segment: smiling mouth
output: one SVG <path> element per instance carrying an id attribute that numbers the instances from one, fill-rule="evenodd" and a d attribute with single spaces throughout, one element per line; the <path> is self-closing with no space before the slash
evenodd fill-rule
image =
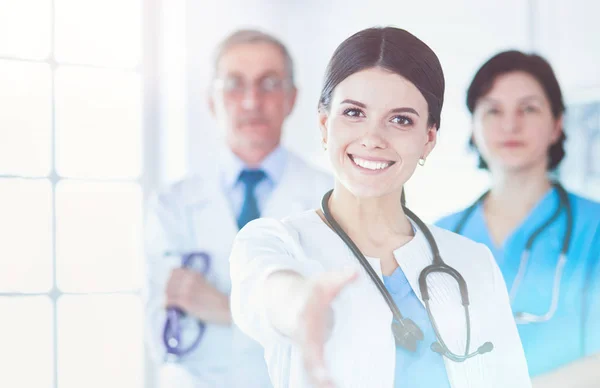
<path id="1" fill-rule="evenodd" d="M 360 168 L 372 171 L 382 171 L 386 169 L 395 164 L 395 161 L 376 161 L 364 159 L 354 155 L 348 154 L 349 159 L 357 166 Z"/>

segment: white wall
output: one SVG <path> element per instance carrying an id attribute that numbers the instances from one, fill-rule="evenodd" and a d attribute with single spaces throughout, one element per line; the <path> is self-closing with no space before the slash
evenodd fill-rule
<path id="1" fill-rule="evenodd" d="M 353 0 L 306 0 L 302 1 L 228 0 L 211 3 L 201 0 L 188 0 L 187 19 L 187 136 L 187 169 L 193 171 L 209 161 L 218 138 L 218 130 L 206 107 L 206 88 L 211 72 L 213 50 L 217 43 L 233 30 L 242 27 L 257 27 L 274 34 L 287 44 L 296 63 L 296 72 L 300 93 L 296 109 L 286 124 L 284 143 L 290 148 L 324 168 L 329 168 L 322 153 L 316 121 L 316 106 L 326 63 L 338 44 L 354 32 L 375 25 L 392 25 L 407 29 L 429 44 L 438 55 L 444 68 L 447 85 L 438 145 L 424 167 L 420 167 L 407 186 L 409 203 L 426 220 L 431 221 L 444 214 L 464 206 L 475 198 L 487 185 L 487 174 L 477 170 L 474 156 L 467 151 L 467 141 L 470 131 L 470 120 L 464 104 L 466 88 L 476 69 L 490 56 L 500 50 L 514 48 L 528 51 L 536 47 L 549 57 L 566 89 L 589 85 L 600 85 L 600 78 L 596 65 L 600 59 L 600 46 L 593 37 L 600 36 L 600 28 L 591 17 L 599 12 L 597 3 L 591 3 L 596 12 L 590 12 L 587 0 L 575 0 L 568 2 L 533 0 L 478 1 L 474 0 L 416 2 L 412 1 L 373 0 L 368 2 Z"/>

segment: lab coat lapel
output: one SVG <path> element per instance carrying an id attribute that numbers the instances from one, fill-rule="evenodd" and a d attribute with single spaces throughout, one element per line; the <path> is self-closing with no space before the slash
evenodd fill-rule
<path id="1" fill-rule="evenodd" d="M 218 180 L 214 177 L 208 177 L 202 180 L 202 187 L 194 190 L 196 194 L 193 199 L 186 207 L 184 216 L 189 226 L 185 229 L 189 230 L 188 246 L 193 250 L 207 252 L 211 258 L 211 268 L 207 278 L 223 292 L 229 292 L 230 286 L 228 257 L 230 253 L 232 243 L 238 231 L 236 220 L 225 194 L 222 189 Z"/>

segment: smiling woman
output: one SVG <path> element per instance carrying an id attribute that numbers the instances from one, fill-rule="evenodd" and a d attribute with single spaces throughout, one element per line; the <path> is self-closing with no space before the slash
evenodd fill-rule
<path id="1" fill-rule="evenodd" d="M 328 66 L 318 108 L 318 118 L 323 142 L 337 179 L 333 190 L 324 195 L 321 210 L 312 210 L 279 221 L 265 218 L 251 222 L 238 233 L 231 255 L 232 296 L 231 303 L 233 318 L 240 328 L 263 345 L 274 386 L 342 386 L 529 387 L 527 368 L 502 277 L 487 247 L 441 229 L 427 226 L 400 202 L 404 185 L 435 146 L 444 94 L 444 75 L 435 53 L 424 43 L 406 31 L 395 28 L 372 28 L 355 33 L 337 48 Z"/>
<path id="2" fill-rule="evenodd" d="M 323 140 L 328 146 L 331 163 L 334 169 L 338 171 L 338 179 L 342 185 L 338 189 L 346 188 L 356 196 L 381 196 L 400 191 L 402 186 L 413 173 L 419 159 L 425 159 L 434 147 L 437 133 L 437 124 L 429 125 L 428 103 L 416 86 L 402 76 L 378 67 L 364 70 L 352 74 L 337 86 L 328 105 L 322 104 L 319 115 Z M 380 179 L 385 174 L 386 179 Z"/>

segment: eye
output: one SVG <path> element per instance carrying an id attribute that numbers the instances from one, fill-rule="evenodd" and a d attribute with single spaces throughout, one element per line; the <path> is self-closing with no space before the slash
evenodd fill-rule
<path id="1" fill-rule="evenodd" d="M 354 118 L 363 117 L 365 117 L 364 113 L 359 109 L 357 108 L 348 108 L 343 111 L 343 115 L 346 116 Z"/>
<path id="2" fill-rule="evenodd" d="M 413 125 L 413 120 L 410 118 L 406 116 L 398 115 L 400 116 L 394 116 L 391 120 L 392 123 L 397 124 L 403 126 L 408 126 Z"/>
<path id="3" fill-rule="evenodd" d="M 496 115 L 500 113 L 500 110 L 497 108 L 489 108 L 488 110 L 487 108 L 486 114 L 491 115 Z"/>
<path id="4" fill-rule="evenodd" d="M 277 91 L 281 88 L 283 84 L 283 80 L 273 77 L 267 77 L 263 79 L 262 79 L 259 85 L 262 92 L 272 92 Z"/>
<path id="5" fill-rule="evenodd" d="M 239 91 L 239 90 L 243 89 L 243 83 L 239 78 L 235 77 L 228 77 L 226 78 L 221 80 L 220 84 L 224 91 L 227 92 Z"/>
<path id="6" fill-rule="evenodd" d="M 534 113 L 538 111 L 538 108 L 532 105 L 528 105 L 522 108 L 523 112 L 528 113 Z"/>

